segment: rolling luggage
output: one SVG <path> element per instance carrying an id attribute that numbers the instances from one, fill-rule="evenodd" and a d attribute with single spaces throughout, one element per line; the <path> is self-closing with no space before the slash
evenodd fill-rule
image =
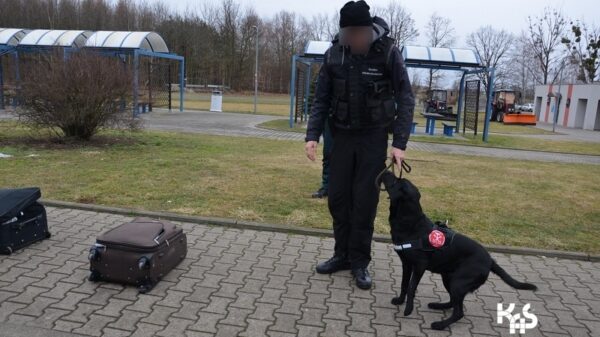
<path id="1" fill-rule="evenodd" d="M 119 283 L 136 285 L 140 293 L 145 293 L 151 290 L 159 280 L 184 259 L 187 253 L 187 241 L 186 236 L 182 229 L 169 222 L 153 220 L 148 218 L 137 218 L 132 221 L 121 225 L 100 235 L 89 251 L 90 269 L 89 281 L 110 281 Z"/>
<path id="2" fill-rule="evenodd" d="M 51 236 L 48 230 L 46 212 L 45 207 L 36 201 L 41 197 L 40 189 L 36 187 L 31 188 L 9 189 L 0 189 L 0 253 L 5 254 L 11 254 L 16 250 L 29 245 L 37 241 L 42 240 Z"/>

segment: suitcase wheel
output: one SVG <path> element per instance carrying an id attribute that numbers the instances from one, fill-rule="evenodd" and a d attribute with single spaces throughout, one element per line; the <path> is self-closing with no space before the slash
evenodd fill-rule
<path id="1" fill-rule="evenodd" d="M 138 267 L 140 270 L 147 269 L 150 267 L 150 260 L 146 257 L 144 256 L 140 258 L 138 262 Z"/>
<path id="2" fill-rule="evenodd" d="M 51 236 L 52 236 L 50 232 L 46 232 L 46 236 L 44 237 L 48 238 L 46 239 L 51 238 Z"/>
<path id="3" fill-rule="evenodd" d="M 137 287 L 139 292 L 140 293 L 144 294 L 150 291 L 154 286 L 154 284 L 150 282 L 146 283 L 143 284 Z"/>
<path id="4" fill-rule="evenodd" d="M 13 251 L 12 247 L 8 246 L 6 247 L 2 250 L 2 253 L 7 255 L 11 255 Z"/>
<path id="5" fill-rule="evenodd" d="M 88 258 L 91 261 L 95 261 L 99 260 L 100 256 L 100 254 L 95 248 L 91 248 L 89 253 Z"/>
<path id="6" fill-rule="evenodd" d="M 94 282 L 100 281 L 100 273 L 96 271 L 91 271 L 91 272 L 88 278 L 89 281 Z"/>

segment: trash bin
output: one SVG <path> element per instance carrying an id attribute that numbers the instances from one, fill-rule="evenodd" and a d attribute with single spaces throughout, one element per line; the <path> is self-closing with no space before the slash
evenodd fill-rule
<path id="1" fill-rule="evenodd" d="M 216 90 L 212 92 L 211 98 L 211 102 L 210 111 L 213 112 L 222 112 L 222 91 L 220 91 Z"/>

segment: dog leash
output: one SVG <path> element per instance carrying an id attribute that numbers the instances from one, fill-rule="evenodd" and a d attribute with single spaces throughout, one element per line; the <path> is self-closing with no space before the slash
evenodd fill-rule
<path id="1" fill-rule="evenodd" d="M 395 175 L 395 163 L 393 158 L 392 157 L 388 157 L 388 159 L 391 159 L 391 163 L 380 172 L 377 176 L 375 180 L 375 187 L 381 191 L 385 191 L 385 188 L 381 189 L 381 178 L 384 173 L 391 168 L 391 172 Z M 401 167 L 398 179 L 401 179 L 403 171 L 407 172 L 405 173 L 410 173 L 412 168 L 411 167 L 406 161 L 407 160 L 402 160 L 401 163 L 400 167 Z"/>

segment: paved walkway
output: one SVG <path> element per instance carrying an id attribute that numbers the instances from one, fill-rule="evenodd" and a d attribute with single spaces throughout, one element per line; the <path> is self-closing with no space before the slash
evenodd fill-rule
<path id="1" fill-rule="evenodd" d="M 594 130 L 596 131 L 572 128 L 568 128 L 556 125 L 555 132 L 560 133 L 558 134 L 528 135 L 528 137 L 544 139 L 578 141 L 595 142 L 600 143 L 600 130 Z M 541 129 L 548 131 L 552 131 L 553 127 L 551 123 L 537 122 L 535 127 Z"/>
<path id="2" fill-rule="evenodd" d="M 304 133 L 269 130 L 257 127 L 257 125 L 270 120 L 279 119 L 282 117 L 261 115 L 191 111 L 170 113 L 166 111 L 156 110 L 151 113 L 143 115 L 146 127 L 153 129 L 182 131 L 231 136 L 247 136 L 287 140 L 304 140 Z M 516 150 L 447 144 L 443 144 L 419 142 L 409 142 L 409 149 L 430 152 L 468 155 L 485 156 L 525 160 L 572 163 L 600 164 L 600 156 L 552 153 L 548 152 Z M 596 133 L 600 136 L 600 132 Z"/>
<path id="3" fill-rule="evenodd" d="M 304 141 L 304 133 L 270 130 L 257 127 L 257 125 L 270 120 L 282 118 L 278 116 L 258 115 L 222 112 L 224 113 L 200 111 L 169 112 L 161 109 L 156 109 L 151 113 L 143 114 L 145 128 L 160 130 L 191 132 L 215 135 L 257 137 L 282 140 L 293 140 Z M 575 163 L 600 164 L 600 156 L 555 153 L 547 152 L 505 149 L 449 144 L 442 144 L 410 141 L 408 145 L 409 149 L 437 153 L 446 153 L 463 155 L 484 156 L 513 159 L 552 162 Z M 0 119 L 13 118 L 0 109 Z M 592 132 L 600 136 L 600 132 Z"/>
<path id="4" fill-rule="evenodd" d="M 366 291 L 356 288 L 348 271 L 328 275 L 314 273 L 315 263 L 330 256 L 333 249 L 333 239 L 260 231 L 244 230 L 187 223 L 181 224 L 187 234 L 189 251 L 187 258 L 148 294 L 138 294 L 134 287 L 86 281 L 88 271 L 87 252 L 98 234 L 131 218 L 118 215 L 47 207 L 52 238 L 18 251 L 10 256 L 0 256 L 0 336 L 227 336 L 506 336 L 510 336 L 508 323 L 497 324 L 496 319 L 497 303 L 516 303 L 515 315 L 527 303 L 531 303 L 531 310 L 538 318 L 539 326 L 527 331 L 526 336 L 591 336 L 600 330 L 600 263 L 515 255 L 493 254 L 499 264 L 516 277 L 536 284 L 540 288 L 536 293 L 512 290 L 494 275 L 474 294 L 468 296 L 465 303 L 466 317 L 451 327 L 451 331 L 433 331 L 428 328 L 430 323 L 450 313 L 426 309 L 426 303 L 447 299 L 440 277 L 426 273 L 419 288 L 415 311 L 410 317 L 403 317 L 400 307 L 393 306 L 390 301 L 400 287 L 401 263 L 388 244 L 373 242 L 373 258 L 370 268 L 374 281 L 373 289 Z"/>

